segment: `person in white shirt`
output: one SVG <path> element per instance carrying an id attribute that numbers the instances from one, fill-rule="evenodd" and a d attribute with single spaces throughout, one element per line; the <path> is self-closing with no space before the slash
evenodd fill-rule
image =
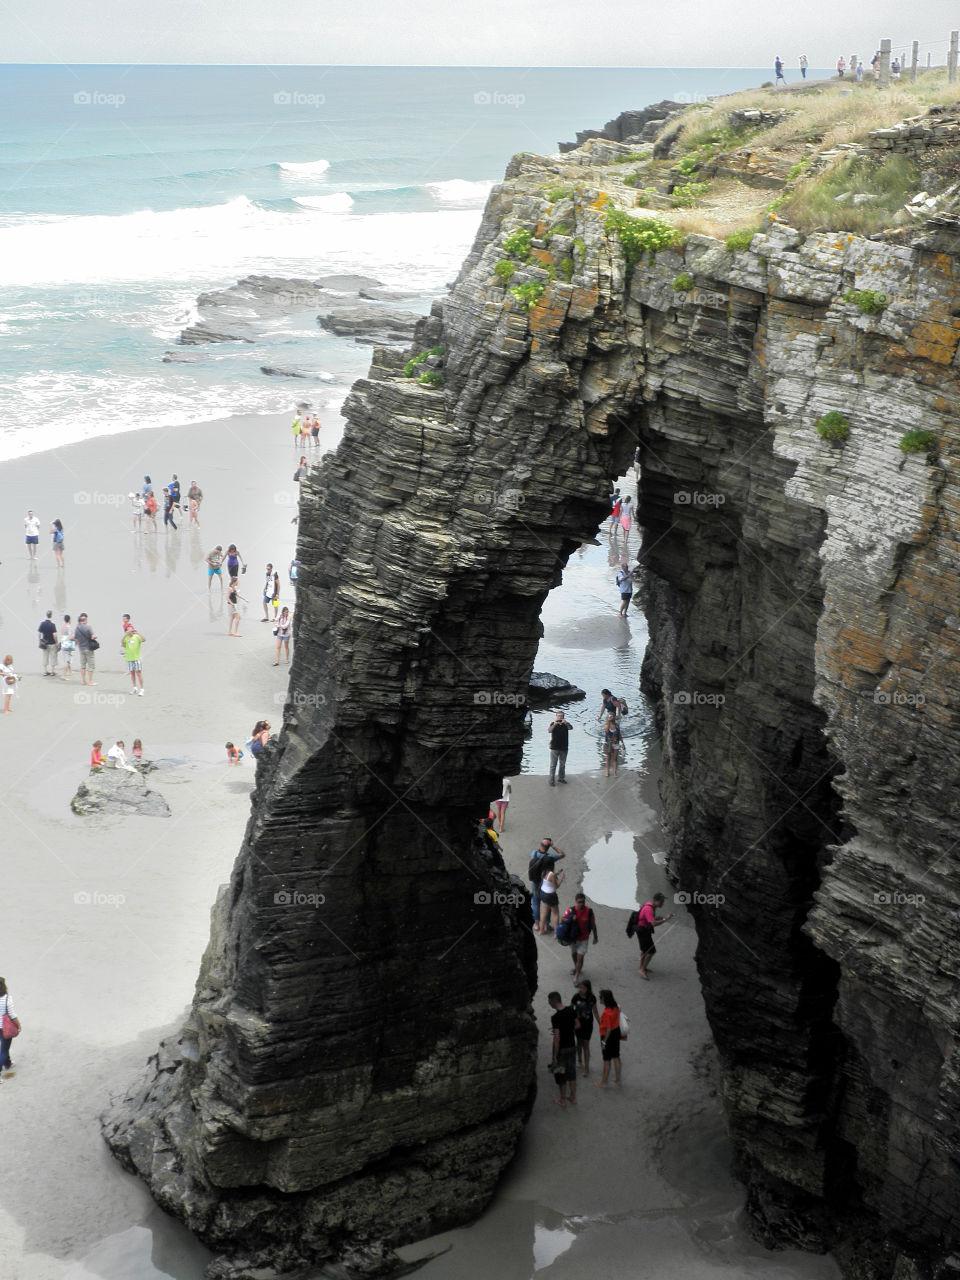
<path id="1" fill-rule="evenodd" d="M 32 510 L 29 509 L 24 520 L 25 536 L 25 541 L 27 548 L 29 557 L 35 560 L 37 553 L 37 548 L 39 540 L 40 524 L 39 519 L 34 514 Z"/>
<path id="2" fill-rule="evenodd" d="M 137 772 L 132 764 L 128 762 L 125 752 L 125 745 L 123 740 L 118 740 L 109 749 L 107 753 L 107 761 L 110 767 L 119 768 L 132 772 Z"/>
<path id="3" fill-rule="evenodd" d="M 503 778 L 502 783 L 502 793 L 500 798 L 493 801 L 492 808 L 496 817 L 498 828 L 498 832 L 502 833 L 504 824 L 506 811 L 511 797 L 512 788 L 508 778 Z"/>

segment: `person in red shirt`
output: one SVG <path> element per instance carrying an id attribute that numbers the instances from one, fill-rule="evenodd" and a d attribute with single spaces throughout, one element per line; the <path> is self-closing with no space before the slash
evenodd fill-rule
<path id="1" fill-rule="evenodd" d="M 571 952 L 574 958 L 574 968 L 571 972 L 578 983 L 592 932 L 594 944 L 598 942 L 597 927 L 593 910 L 587 907 L 584 893 L 578 893 L 575 898 L 574 911 L 578 931 L 575 939 L 571 944 Z"/>
<path id="2" fill-rule="evenodd" d="M 601 1081 L 595 1083 L 595 1087 L 606 1088 L 612 1061 L 615 1065 L 615 1082 L 618 1086 L 621 1082 L 620 1045 L 621 1036 L 620 1025 L 620 1010 L 610 989 L 603 989 L 598 993 L 603 1008 L 599 1023 L 603 1064 Z"/>
<path id="3" fill-rule="evenodd" d="M 671 912 L 660 918 L 656 913 L 665 901 L 663 893 L 658 893 L 642 906 L 638 914 L 636 931 L 641 954 L 641 962 L 638 972 L 643 979 L 649 980 L 647 969 L 656 951 L 654 943 L 654 928 L 667 922 L 673 917 Z"/>

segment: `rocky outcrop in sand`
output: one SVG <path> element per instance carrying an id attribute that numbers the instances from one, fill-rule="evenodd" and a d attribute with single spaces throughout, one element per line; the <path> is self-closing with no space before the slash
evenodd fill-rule
<path id="1" fill-rule="evenodd" d="M 624 186 L 598 166 L 518 156 L 490 198 L 476 243 L 449 298 L 419 325 L 414 350 L 442 349 L 442 385 L 403 376 L 403 357 L 380 351 L 347 402 L 344 444 L 302 488 L 298 625 L 311 640 L 296 651 L 284 732 L 259 765 L 253 812 L 231 885 L 221 894 L 181 1052 L 166 1046 L 105 1122 L 109 1144 L 219 1255 L 211 1275 L 251 1276 L 267 1262 L 283 1271 L 412 1239 L 473 1216 L 513 1152 L 533 1090 L 532 952 L 503 869 L 470 842 L 473 819 L 519 761 L 523 700 L 536 648 L 540 605 L 571 552 L 605 516 L 607 484 L 639 450 L 650 646 L 644 677 L 663 728 L 671 878 L 698 923 L 700 980 L 721 1060 L 724 1099 L 754 1227 L 766 1242 L 833 1250 L 857 1280 L 925 1280 L 955 1267 L 960 1170 L 957 864 L 959 623 L 957 382 L 960 270 L 944 223 L 937 249 L 799 232 L 774 221 L 740 253 L 702 235 L 629 269 L 606 212 Z M 532 247 L 507 286 L 493 272 L 513 231 L 528 230 Z M 831 410 L 848 421 L 846 442 L 822 441 L 815 423 Z M 872 316 L 844 297 L 851 289 L 883 291 L 888 305 Z M 901 449 L 907 430 L 931 433 L 917 453 Z M 357 474 L 377 503 L 356 503 Z M 494 889 L 505 899 L 495 910 L 479 900 Z"/>
<path id="2" fill-rule="evenodd" d="M 73 812 L 82 816 L 104 813 L 136 814 L 150 816 L 170 816 L 170 809 L 165 799 L 159 793 L 149 790 L 145 779 L 140 772 L 108 767 L 97 771 L 91 770 L 85 781 L 81 782 L 71 802 Z"/>

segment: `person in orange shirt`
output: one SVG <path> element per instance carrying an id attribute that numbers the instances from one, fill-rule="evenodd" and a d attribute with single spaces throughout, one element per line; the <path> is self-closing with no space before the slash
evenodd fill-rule
<path id="1" fill-rule="evenodd" d="M 615 1065 L 615 1083 L 620 1086 L 621 1080 L 620 1043 L 621 1039 L 620 1022 L 620 1010 L 610 989 L 602 989 L 599 993 L 600 1002 L 604 1006 L 599 1021 L 602 1050 L 603 1067 L 601 1080 L 594 1087 L 606 1088 L 612 1061 Z"/>

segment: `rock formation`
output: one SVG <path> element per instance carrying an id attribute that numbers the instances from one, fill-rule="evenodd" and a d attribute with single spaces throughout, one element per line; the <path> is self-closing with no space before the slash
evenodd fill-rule
<path id="1" fill-rule="evenodd" d="M 170 808 L 163 796 L 149 789 L 142 772 L 106 767 L 99 771 L 91 770 L 88 777 L 81 783 L 71 802 L 73 812 L 82 816 L 103 813 L 135 814 L 149 816 L 170 816 Z"/>
<path id="2" fill-rule="evenodd" d="M 514 907 L 480 905 L 473 892 L 512 885 L 471 841 L 472 819 L 518 763 L 525 691 L 539 634 L 538 609 L 577 543 L 596 534 L 608 486 L 639 450 L 650 646 L 644 674 L 663 729 L 671 876 L 696 917 L 703 996 L 719 1050 L 727 1114 L 755 1230 L 767 1243 L 833 1250 L 857 1280 L 927 1280 L 956 1271 L 960 1168 L 957 853 L 960 602 L 957 576 L 960 241 L 946 218 L 934 229 L 935 243 L 888 244 L 834 232 L 804 235 L 775 220 L 741 252 L 701 235 L 631 266 L 606 219 L 612 200 L 633 201 L 619 168 L 518 156 L 490 197 L 475 245 L 451 294 L 419 325 L 413 350 L 442 349 L 442 384 L 405 377 L 401 353 L 380 351 L 348 400 L 343 446 L 301 489 L 301 625 L 312 639 L 296 651 L 284 731 L 259 765 L 253 812 L 231 885 L 220 895 L 188 1025 L 105 1120 L 110 1146 L 219 1256 L 211 1275 L 251 1276 L 265 1262 L 287 1270 L 336 1256 L 379 1266 L 391 1245 L 470 1218 L 483 1206 L 514 1147 L 533 1091 L 532 948 Z M 506 283 L 494 271 L 515 231 L 529 232 Z M 846 440 L 821 440 L 815 423 L 832 410 L 849 423 Z M 883 292 L 887 305 L 871 315 L 844 297 L 851 289 Z M 355 504 L 357 475 L 378 499 L 375 519 Z M 901 449 L 906 431 L 925 431 L 918 453 Z"/>

